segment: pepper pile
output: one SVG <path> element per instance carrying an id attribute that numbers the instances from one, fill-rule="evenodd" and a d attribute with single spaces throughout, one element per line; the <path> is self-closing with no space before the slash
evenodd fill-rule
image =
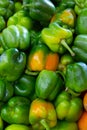
<path id="1" fill-rule="evenodd" d="M 87 108 L 84 107 L 83 100 L 84 93 L 87 93 L 87 0 L 0 0 L 0 130 L 86 130 L 87 128 L 83 129 L 79 127 L 78 122 L 85 111 L 87 113 Z"/>

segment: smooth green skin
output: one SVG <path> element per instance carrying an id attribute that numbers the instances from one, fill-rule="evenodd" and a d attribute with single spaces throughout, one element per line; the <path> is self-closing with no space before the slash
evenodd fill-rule
<path id="1" fill-rule="evenodd" d="M 28 115 L 29 117 L 29 112 L 30 102 L 27 98 L 19 96 L 15 96 L 11 98 L 10 98 L 8 102 L 7 101 L 6 105 L 4 105 L 1 111 L 1 116 L 3 120 L 10 124 L 21 124 L 28 125 L 29 123 L 28 117 L 29 119 Z"/>
<path id="2" fill-rule="evenodd" d="M 2 119 L 0 115 L 0 130 L 3 130 L 4 124 Z"/>
<path id="3" fill-rule="evenodd" d="M 15 14 L 10 17 L 9 18 L 7 22 L 7 26 L 13 25 L 17 25 L 18 24 L 23 26 L 29 30 L 31 30 L 33 26 L 33 21 L 29 16 L 26 11 L 22 10 L 17 11 L 19 12 L 13 13 Z"/>
<path id="4" fill-rule="evenodd" d="M 14 92 L 13 83 L 0 79 L 0 101 L 6 102 L 7 101 L 13 96 Z"/>
<path id="5" fill-rule="evenodd" d="M 4 20 L 3 16 L 0 16 L 0 31 L 1 31 L 5 28 L 6 24 L 5 20 Z"/>
<path id="6" fill-rule="evenodd" d="M 34 95 L 35 89 L 35 84 L 36 78 L 33 76 L 24 74 L 24 75 L 21 76 L 15 83 L 14 87 L 14 91 L 15 95 L 17 95 L 27 97 L 29 98 L 30 97 L 33 95 Z"/>
<path id="7" fill-rule="evenodd" d="M 44 99 L 47 99 L 53 101 L 51 100 L 55 100 L 54 99 L 61 90 L 63 85 L 63 82 L 61 78 L 58 74 L 55 74 L 57 73 L 52 71 L 46 70 L 42 70 L 37 77 L 36 80 L 35 86 L 35 90 L 37 97 Z"/>
<path id="8" fill-rule="evenodd" d="M 58 119 L 62 120 L 65 119 L 67 121 L 73 121 L 73 122 L 77 121 L 80 117 L 82 113 L 83 109 L 82 99 L 81 99 L 78 97 L 71 97 L 71 95 L 65 91 L 62 91 L 58 96 L 56 100 L 56 110 Z"/>
<path id="9" fill-rule="evenodd" d="M 25 125 L 15 124 L 10 124 L 12 125 L 8 125 L 5 129 L 6 130 L 33 130 L 31 128 Z"/>
<path id="10" fill-rule="evenodd" d="M 2 53 L 0 57 L 0 75 L 1 77 L 6 79 L 8 81 L 14 81 L 18 79 L 20 77 L 24 70 L 26 63 L 26 56 L 24 52 L 19 52 L 19 50 L 15 48 L 11 48 L 7 50 Z"/>
<path id="11" fill-rule="evenodd" d="M 53 21 L 50 25 L 49 23 L 49 27 L 43 28 L 41 32 L 41 37 L 43 41 L 53 52 L 57 52 L 61 54 L 63 54 L 64 53 L 66 49 L 72 54 L 70 55 L 74 55 L 72 51 L 69 46 L 72 42 L 73 38 L 73 36 L 72 32 L 68 29 L 61 27 L 58 23 L 54 22 Z"/>
<path id="12" fill-rule="evenodd" d="M 29 14 L 31 17 L 33 19 L 43 23 L 44 24 L 48 23 L 53 15 L 54 15 L 56 9 L 54 4 L 50 1 L 42 0 L 38 1 L 40 0 L 32 0 L 29 5 Z"/>
<path id="13" fill-rule="evenodd" d="M 77 61 L 81 61 L 87 63 L 87 34 L 80 34 L 76 36 L 74 40 L 74 45 L 73 43 L 72 49 L 75 53 L 75 55 L 74 59 Z"/>
<path id="14" fill-rule="evenodd" d="M 1 42 L 1 43 L 4 49 L 14 48 L 18 48 L 20 50 L 25 50 L 29 48 L 30 44 L 30 34 L 28 30 L 24 27 L 21 25 L 11 25 L 9 26 L 2 31 L 1 36 L 1 40 L 0 38 Z"/>
<path id="15" fill-rule="evenodd" d="M 86 90 L 87 90 L 87 84 L 86 86 L 87 82 L 87 65 L 83 62 L 78 62 L 71 64 L 67 65 L 65 79 L 65 86 L 69 89 L 73 90 L 75 92 L 80 93 Z M 72 84 L 71 82 L 72 80 Z"/>
<path id="16" fill-rule="evenodd" d="M 87 26 L 87 21 L 86 23 L 87 19 L 87 8 L 84 8 L 78 16 L 76 22 L 76 28 L 75 29 L 77 34 L 87 34 L 87 28 L 86 30 Z"/>
<path id="17" fill-rule="evenodd" d="M 59 121 L 59 119 L 57 125 L 53 128 L 50 129 L 53 130 L 78 130 L 78 127 L 76 122 L 72 122 L 64 121 L 65 120 Z"/>

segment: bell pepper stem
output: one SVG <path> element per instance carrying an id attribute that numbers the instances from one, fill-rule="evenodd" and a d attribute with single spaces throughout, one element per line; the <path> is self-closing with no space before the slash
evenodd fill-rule
<path id="1" fill-rule="evenodd" d="M 42 119 L 40 122 L 44 127 L 46 130 L 50 130 L 50 129 L 45 119 Z"/>
<path id="2" fill-rule="evenodd" d="M 66 40 L 61 40 L 61 44 L 70 52 L 71 56 L 75 56 L 75 54 L 67 44 L 65 41 Z"/>

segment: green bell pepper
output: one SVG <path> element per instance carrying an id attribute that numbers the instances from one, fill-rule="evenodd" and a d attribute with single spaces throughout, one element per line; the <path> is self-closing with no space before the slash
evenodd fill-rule
<path id="1" fill-rule="evenodd" d="M 12 15 L 13 15 L 14 11 L 14 1 L 10 0 L 1 0 L 0 3 L 0 15 L 4 17 L 6 20 Z"/>
<path id="2" fill-rule="evenodd" d="M 2 17 L 4 16 L 0 16 L 0 33 L 6 26 L 6 22 L 4 18 Z"/>
<path id="3" fill-rule="evenodd" d="M 15 14 L 10 17 L 9 18 L 7 22 L 7 26 L 13 25 L 17 25 L 17 24 L 21 25 L 25 27 L 29 30 L 33 28 L 33 21 L 29 16 L 26 11 L 22 10 L 19 11 L 15 13 L 13 13 Z"/>
<path id="4" fill-rule="evenodd" d="M 75 28 L 76 34 L 87 34 L 87 21 L 86 23 L 87 19 L 87 8 L 84 8 L 78 16 L 76 22 L 76 27 Z"/>
<path id="5" fill-rule="evenodd" d="M 9 81 L 14 81 L 18 79 L 20 77 L 24 70 L 26 63 L 26 56 L 24 52 L 19 52 L 19 50 L 15 48 L 11 48 L 3 52 L 0 56 L 0 75 L 3 79 L 4 78 Z"/>
<path id="6" fill-rule="evenodd" d="M 21 124 L 28 125 L 29 123 L 29 118 L 28 120 L 29 116 L 29 112 L 30 102 L 27 98 L 19 96 L 15 96 L 11 98 L 10 98 L 6 104 L 5 104 L 1 110 L 1 116 L 4 121 L 10 124 Z"/>
<path id="7" fill-rule="evenodd" d="M 50 129 L 53 130 L 78 130 L 78 126 L 76 122 L 72 122 L 63 120 L 62 121 L 58 120 L 58 122 L 56 126 Z"/>
<path id="8" fill-rule="evenodd" d="M 9 26 L 3 30 L 0 37 L 0 41 L 4 49 L 15 48 L 17 48 L 21 50 L 25 50 L 29 48 L 30 44 L 30 34 L 28 30 L 24 27 L 21 25 L 11 25 Z"/>
<path id="9" fill-rule="evenodd" d="M 57 52 L 61 54 L 63 54 L 67 48 L 67 50 L 68 50 L 73 57 L 74 54 L 70 47 L 69 46 L 72 42 L 73 38 L 73 34 L 72 31 L 71 31 L 68 29 L 64 28 L 57 23 L 56 22 L 52 22 L 54 23 L 49 24 L 49 27 L 45 28 L 42 29 L 41 33 L 41 37 L 43 41 L 53 52 Z"/>
<path id="10" fill-rule="evenodd" d="M 5 130 L 3 129 L 4 127 L 4 123 L 0 115 L 0 130 Z"/>
<path id="11" fill-rule="evenodd" d="M 87 63 L 87 34 L 80 34 L 76 36 L 74 40 L 74 45 L 73 43 L 72 49 L 75 54 L 75 56 L 73 58 L 77 61 L 81 61 Z"/>
<path id="12" fill-rule="evenodd" d="M 87 0 L 73 0 L 75 1 L 75 5 L 74 9 L 76 14 L 79 15 L 84 8 L 87 8 Z"/>
<path id="13" fill-rule="evenodd" d="M 59 74 L 56 73 L 56 72 L 48 70 L 42 70 L 39 74 L 36 79 L 35 88 L 35 90 L 37 97 L 44 99 L 47 99 L 52 101 L 53 100 L 54 100 L 57 95 L 62 89 L 63 85 L 63 81 Z"/>
<path id="14" fill-rule="evenodd" d="M 6 102 L 7 101 L 13 96 L 14 92 L 13 83 L 11 82 L 9 82 L 5 80 L 2 80 L 0 77 L 0 101 Z"/>
<path id="15" fill-rule="evenodd" d="M 80 93 L 86 90 L 87 90 L 87 65 L 83 62 L 78 62 L 74 63 L 67 65 L 66 70 L 65 80 L 65 84 L 66 88 L 73 90 L 75 92 Z"/>
<path id="16" fill-rule="evenodd" d="M 66 66 L 69 64 L 73 63 L 74 61 L 73 57 L 69 54 L 67 53 L 63 55 L 60 57 L 60 58 L 58 66 L 58 70 L 64 73 L 65 75 L 66 71 Z"/>
<path id="17" fill-rule="evenodd" d="M 46 26 L 49 22 L 51 18 L 55 12 L 56 10 L 55 5 L 50 1 L 52 0 L 31 0 L 29 4 L 25 4 L 24 7 L 28 7 L 29 9 L 29 14 L 31 18 L 35 20 L 40 22 L 42 25 L 46 24 Z"/>
<path id="18" fill-rule="evenodd" d="M 24 125 L 20 124 L 22 125 L 18 124 L 10 124 L 12 125 L 8 125 L 5 129 L 6 130 L 33 130 L 28 126 Z"/>
<path id="19" fill-rule="evenodd" d="M 73 96 L 66 91 L 62 91 L 57 97 L 55 101 L 55 105 L 57 114 L 57 118 L 60 120 L 73 121 L 73 122 L 77 121 L 80 117 L 83 111 L 83 106 L 82 99 L 78 97 L 71 97 Z"/>
<path id="20" fill-rule="evenodd" d="M 49 129 L 53 127 L 56 126 L 57 122 L 57 118 L 55 109 L 53 104 L 52 103 L 42 99 L 38 98 L 36 98 L 36 99 L 32 101 L 30 108 L 29 115 L 29 121 L 33 128 L 33 129 L 38 130 L 51 130 Z"/>
<path id="21" fill-rule="evenodd" d="M 14 91 L 15 95 L 23 96 L 29 98 L 33 95 L 34 95 L 35 89 L 35 84 L 36 78 L 34 76 L 23 74 L 14 84 Z"/>

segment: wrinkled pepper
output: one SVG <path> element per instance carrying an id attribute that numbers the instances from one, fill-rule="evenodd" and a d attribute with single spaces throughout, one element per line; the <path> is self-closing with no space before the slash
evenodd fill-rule
<path id="1" fill-rule="evenodd" d="M 14 11 L 14 1 L 10 0 L 0 0 L 0 15 L 4 17 L 6 20 L 12 15 L 13 15 Z"/>
<path id="2" fill-rule="evenodd" d="M 84 8 L 87 8 L 87 0 L 73 0 L 75 1 L 75 5 L 74 9 L 76 14 L 79 15 Z"/>
<path id="3" fill-rule="evenodd" d="M 30 34 L 28 30 L 24 27 L 21 25 L 11 25 L 9 26 L 3 30 L 0 36 L 0 41 L 2 45 L 5 50 L 11 48 L 17 48 L 21 50 L 25 50 L 29 48 L 30 44 Z"/>
<path id="4" fill-rule="evenodd" d="M 7 26 L 13 25 L 17 25 L 18 24 L 23 26 L 27 28 L 28 30 L 32 29 L 33 25 L 33 21 L 32 20 L 29 16 L 26 11 L 22 10 L 19 11 L 15 13 L 13 13 L 15 14 L 10 17 L 9 18 L 7 22 Z"/>
<path id="5" fill-rule="evenodd" d="M 77 61 L 81 61 L 87 63 L 87 34 L 80 34 L 76 36 L 74 40 L 74 45 L 73 43 L 72 49 L 75 54 L 74 59 Z"/>
<path id="6" fill-rule="evenodd" d="M 56 112 L 54 106 L 51 102 L 46 101 L 42 99 L 36 98 L 38 99 L 33 100 L 30 107 L 29 116 L 29 121 L 33 128 L 33 129 L 38 130 L 50 130 L 50 128 L 54 127 L 57 123 L 57 119 Z"/>
<path id="7" fill-rule="evenodd" d="M 18 124 L 10 124 L 12 125 L 8 125 L 5 129 L 6 130 L 33 130 L 28 126 L 24 125 L 20 124 L 22 125 Z"/>
<path id="8" fill-rule="evenodd" d="M 77 62 L 67 65 L 66 70 L 65 80 L 65 84 L 66 88 L 73 90 L 75 92 L 80 93 L 86 90 L 87 90 L 87 65 L 83 62 Z"/>
<path id="9" fill-rule="evenodd" d="M 14 91 L 15 95 L 23 96 L 29 98 L 33 95 L 34 95 L 35 89 L 35 84 L 36 78 L 33 76 L 24 74 L 17 80 L 16 81 L 14 84 Z"/>
<path id="10" fill-rule="evenodd" d="M 72 122 L 63 120 L 61 121 L 62 120 L 58 120 L 58 122 L 56 126 L 50 129 L 53 130 L 78 130 L 78 126 L 76 122 Z"/>
<path id="11" fill-rule="evenodd" d="M 7 101 L 13 96 L 14 92 L 13 83 L 11 82 L 9 82 L 0 78 L 0 101 L 5 102 Z"/>
<path id="12" fill-rule="evenodd" d="M 72 31 L 68 30 L 70 29 L 64 28 L 62 26 L 55 22 L 52 23 L 48 25 L 50 26 L 46 28 L 43 28 L 41 32 L 41 36 L 43 41 L 53 52 L 57 52 L 61 54 L 63 54 L 67 48 L 67 50 L 68 50 L 73 57 L 74 54 L 70 47 L 69 46 L 72 42 L 73 38 L 73 34 Z"/>
<path id="13" fill-rule="evenodd" d="M 24 70 L 26 63 L 26 56 L 24 52 L 20 52 L 18 49 L 14 48 L 11 48 L 3 52 L 0 56 L 0 75 L 1 77 L 6 79 L 8 81 L 14 81 L 18 79 L 20 77 Z"/>
<path id="14" fill-rule="evenodd" d="M 76 15 L 73 9 L 72 8 L 68 8 L 66 9 L 65 9 L 62 11 L 55 13 L 51 20 L 51 22 L 57 22 L 61 24 L 62 24 L 64 25 L 62 26 L 67 25 L 68 29 L 69 27 L 74 28 L 75 25 Z"/>
<path id="15" fill-rule="evenodd" d="M 35 20 L 40 22 L 42 25 L 47 24 L 48 24 L 51 18 L 55 12 L 56 10 L 55 6 L 52 2 L 51 0 L 32 0 L 28 3 L 30 4 L 25 4 L 24 7 L 28 7 L 29 9 L 29 14 L 31 18 Z"/>
<path id="16" fill-rule="evenodd" d="M 11 98 L 10 98 L 6 104 L 5 104 L 1 110 L 1 116 L 3 120 L 10 124 L 21 124 L 28 125 L 29 123 L 29 118 L 28 120 L 29 116 L 29 112 L 30 102 L 27 98 L 19 96 L 15 96 Z"/>
<path id="17" fill-rule="evenodd" d="M 30 51 L 28 56 L 27 65 L 28 70 L 33 71 L 40 71 L 44 69 L 51 70 L 55 70 L 53 71 L 57 70 L 57 68 L 59 61 L 59 57 L 58 53 L 53 52 L 44 44 L 38 44 L 34 46 L 33 47 Z"/>
<path id="18" fill-rule="evenodd" d="M 35 86 L 35 90 L 37 97 L 44 99 L 46 99 L 51 100 L 51 101 L 55 99 L 58 93 L 62 90 L 63 86 L 63 81 L 59 74 L 55 73 L 57 72 L 46 70 L 42 70 L 37 77 L 36 80 Z"/>
<path id="19" fill-rule="evenodd" d="M 55 101 L 55 105 L 57 114 L 57 118 L 60 120 L 63 120 L 76 122 L 80 117 L 83 111 L 83 106 L 82 99 L 78 97 L 72 97 L 72 95 L 66 91 L 62 91 L 57 97 Z"/>
<path id="20" fill-rule="evenodd" d="M 76 22 L 76 27 L 75 28 L 76 34 L 87 34 L 87 21 L 86 23 L 87 19 L 87 8 L 84 8 L 78 16 Z"/>

